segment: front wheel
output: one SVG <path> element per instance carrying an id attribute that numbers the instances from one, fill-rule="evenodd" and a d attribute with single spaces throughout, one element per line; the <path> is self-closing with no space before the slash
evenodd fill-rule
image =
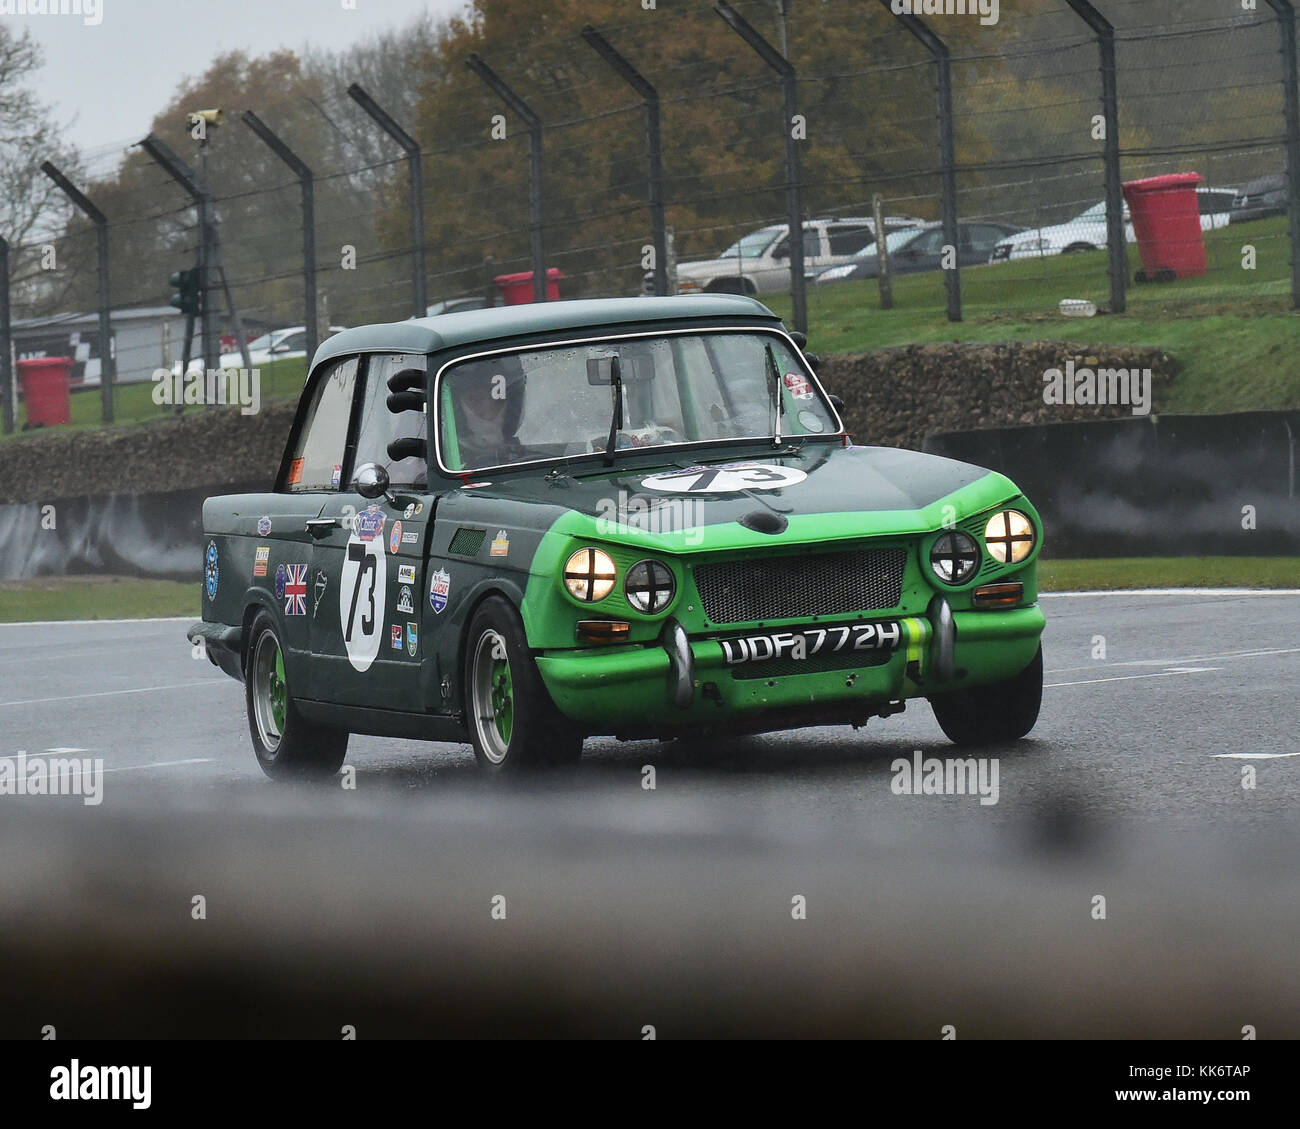
<path id="1" fill-rule="evenodd" d="M 313 724 L 301 716 L 290 693 L 285 671 L 283 650 L 271 616 L 261 611 L 252 624 L 245 675 L 247 713 L 255 756 L 264 773 L 272 779 L 320 777 L 333 776 L 344 762 L 349 734 L 345 731 Z"/>
<path id="2" fill-rule="evenodd" d="M 523 626 L 512 605 L 500 597 L 489 597 L 477 610 L 470 624 L 464 656 L 465 697 L 468 716 L 468 728 L 475 755 L 482 769 L 494 775 L 530 767 L 573 763 L 581 757 L 583 739 L 553 704 L 527 646 Z"/>
<path id="3" fill-rule="evenodd" d="M 929 699 L 936 719 L 946 736 L 956 744 L 966 746 L 1007 743 L 1025 736 L 1035 725 L 1040 709 L 1043 678 L 1042 645 L 1031 661 L 1017 676 L 989 686 L 960 690 L 934 696 Z"/>

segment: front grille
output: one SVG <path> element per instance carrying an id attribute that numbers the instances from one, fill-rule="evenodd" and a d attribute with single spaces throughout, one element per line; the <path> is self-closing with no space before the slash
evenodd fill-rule
<path id="1" fill-rule="evenodd" d="M 695 570 L 695 581 L 709 622 L 719 624 L 805 618 L 890 609 L 899 606 L 907 550 L 902 547 L 699 564 Z"/>

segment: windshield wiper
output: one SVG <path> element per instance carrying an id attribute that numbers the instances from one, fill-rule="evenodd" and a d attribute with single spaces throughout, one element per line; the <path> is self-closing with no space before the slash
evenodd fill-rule
<path id="1" fill-rule="evenodd" d="M 783 400 L 781 394 L 781 384 L 774 353 L 770 344 L 765 344 L 765 363 L 772 390 L 772 421 L 773 447 L 780 447 L 782 442 L 781 431 L 781 422 L 784 411 Z"/>
<path id="2" fill-rule="evenodd" d="M 618 432 L 624 425 L 621 369 L 619 355 L 611 356 L 610 382 L 613 393 L 613 409 L 609 434 L 605 452 L 605 466 L 613 466 L 613 455 Z"/>

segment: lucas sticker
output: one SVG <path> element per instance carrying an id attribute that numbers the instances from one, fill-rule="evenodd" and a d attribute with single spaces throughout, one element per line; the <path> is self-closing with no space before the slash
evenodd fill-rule
<path id="1" fill-rule="evenodd" d="M 441 613 L 447 607 L 450 587 L 450 577 L 446 570 L 440 569 L 432 573 L 429 599 L 431 607 L 435 614 Z"/>

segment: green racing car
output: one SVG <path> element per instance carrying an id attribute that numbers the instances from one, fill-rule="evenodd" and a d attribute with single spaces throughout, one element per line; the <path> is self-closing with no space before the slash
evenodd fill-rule
<path id="1" fill-rule="evenodd" d="M 855 444 L 801 345 L 763 304 L 739 295 L 553 302 L 473 311 L 344 330 L 317 350 L 271 492 L 210 497 L 203 508 L 203 619 L 187 632 L 225 672 L 243 682 L 256 759 L 270 777 L 336 773 L 351 732 L 469 743 L 488 772 L 575 762 L 587 735 L 661 739 L 844 723 L 857 726 L 926 697 L 947 737 L 962 745 L 1016 741 L 1035 725 L 1042 691 L 1041 613 L 1035 576 L 1043 529 L 1036 510 L 1004 475 L 919 452 Z"/>

